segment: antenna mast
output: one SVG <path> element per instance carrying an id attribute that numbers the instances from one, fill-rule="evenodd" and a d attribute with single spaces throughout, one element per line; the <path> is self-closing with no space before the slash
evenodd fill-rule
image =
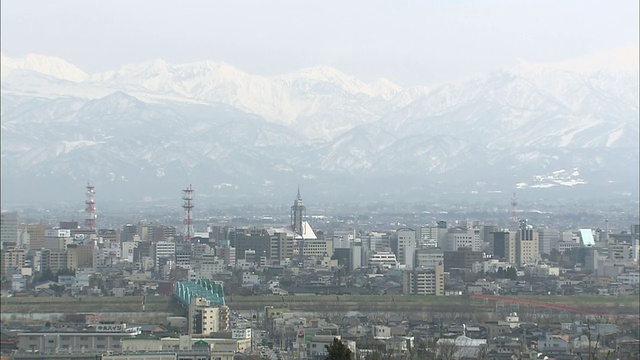
<path id="1" fill-rule="evenodd" d="M 95 194 L 94 186 L 87 182 L 86 190 L 87 188 L 86 195 L 86 201 L 85 199 L 87 217 L 85 220 L 85 227 L 92 230 L 96 231 L 96 211 L 95 202 L 94 198 Z"/>
<path id="2" fill-rule="evenodd" d="M 182 190 L 183 194 L 182 198 L 183 202 L 182 206 L 185 211 L 185 217 L 183 223 L 185 227 L 185 231 L 184 240 L 186 242 L 191 241 L 192 236 L 194 232 L 193 226 L 192 211 L 194 207 L 193 200 L 195 191 L 190 184 L 188 188 Z"/>

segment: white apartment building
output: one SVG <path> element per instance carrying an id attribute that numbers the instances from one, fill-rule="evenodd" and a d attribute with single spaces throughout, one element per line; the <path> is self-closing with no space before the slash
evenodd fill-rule
<path id="1" fill-rule="evenodd" d="M 402 229 L 398 229 L 396 233 L 397 239 L 397 258 L 399 263 L 406 266 L 406 268 L 411 269 L 414 267 L 414 257 L 415 251 L 417 247 L 416 240 L 416 230 L 408 228 L 404 228 Z"/>
<path id="2" fill-rule="evenodd" d="M 154 250 L 154 255 L 155 267 L 161 262 L 159 260 L 163 258 L 173 260 L 175 255 L 176 244 L 172 242 L 164 241 L 160 241 L 155 243 Z"/>
<path id="3" fill-rule="evenodd" d="M 126 262 L 133 263 L 135 262 L 134 256 L 135 252 L 135 250 L 138 246 L 138 242 L 130 241 L 126 242 L 121 242 L 122 252 L 121 251 L 122 256 L 121 259 Z"/>
<path id="4" fill-rule="evenodd" d="M 333 254 L 332 249 L 327 246 L 328 245 L 327 241 L 323 240 L 315 239 L 301 239 L 302 245 L 302 252 L 303 256 L 316 257 L 332 256 Z"/>
<path id="5" fill-rule="evenodd" d="M 208 335 L 219 331 L 228 329 L 229 325 L 229 308 L 226 306 L 213 306 L 204 298 L 193 298 L 192 303 L 189 307 L 188 321 L 189 327 L 189 335 Z"/>
<path id="6" fill-rule="evenodd" d="M 404 271 L 403 276 L 403 293 L 406 295 L 429 295 L 444 296 L 444 267 L 442 263 L 440 263 L 433 269 L 417 269 Z"/>
<path id="7" fill-rule="evenodd" d="M 481 251 L 482 247 L 482 241 L 480 237 L 480 229 L 474 229 L 462 228 L 458 227 L 456 228 L 452 228 L 447 231 L 443 250 L 448 251 L 457 251 L 461 248 L 468 248 L 474 251 Z"/>
<path id="8" fill-rule="evenodd" d="M 378 267 L 382 269 L 397 268 L 398 264 L 395 254 L 388 252 L 376 252 L 371 255 L 369 262 L 369 267 L 372 268 L 378 268 Z"/>

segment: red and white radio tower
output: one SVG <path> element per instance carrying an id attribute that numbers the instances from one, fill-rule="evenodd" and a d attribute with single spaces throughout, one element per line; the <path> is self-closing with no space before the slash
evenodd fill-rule
<path id="1" fill-rule="evenodd" d="M 517 198 L 515 193 L 514 191 L 513 196 L 511 202 L 511 210 L 510 225 L 513 229 L 517 229 L 519 225 L 519 222 L 517 214 L 517 204 L 518 206 Z"/>
<path id="2" fill-rule="evenodd" d="M 193 227 L 192 210 L 194 207 L 193 200 L 195 191 L 190 184 L 187 189 L 182 190 L 183 194 L 182 198 L 183 202 L 182 206 L 185 211 L 185 218 L 183 222 L 185 227 L 184 241 L 190 241 L 193 234 Z"/>
<path id="3" fill-rule="evenodd" d="M 94 186 L 88 183 L 86 187 L 87 191 L 86 192 L 86 208 L 85 210 L 87 214 L 87 218 L 85 220 L 85 227 L 92 230 L 96 230 L 96 211 L 95 202 L 94 198 L 95 194 Z"/>

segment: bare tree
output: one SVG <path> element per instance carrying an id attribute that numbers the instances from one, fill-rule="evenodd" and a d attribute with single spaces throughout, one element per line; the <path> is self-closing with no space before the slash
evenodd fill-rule
<path id="1" fill-rule="evenodd" d="M 456 352 L 460 349 L 456 344 L 454 339 L 439 339 L 436 344 L 436 349 L 437 359 L 442 360 L 451 360 L 455 359 Z"/>

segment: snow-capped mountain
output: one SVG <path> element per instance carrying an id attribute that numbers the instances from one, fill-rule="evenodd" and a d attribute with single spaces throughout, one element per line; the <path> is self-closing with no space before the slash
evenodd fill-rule
<path id="1" fill-rule="evenodd" d="M 406 90 L 384 78 L 372 84 L 367 84 L 330 67 L 319 67 L 304 69 L 292 74 L 269 77 L 248 74 L 224 63 L 205 61 L 186 64 L 172 65 L 162 60 L 155 60 L 147 63 L 126 65 L 115 71 L 109 71 L 88 76 L 76 68 L 57 58 L 30 55 L 23 59 L 11 59 L 3 57 L 3 65 L 6 59 L 8 69 L 23 69 L 23 72 L 8 71 L 7 76 L 3 76 L 3 90 L 48 96 L 53 95 L 96 98 L 103 97 L 114 91 L 121 91 L 147 101 L 183 101 L 212 104 L 223 103 L 260 116 L 273 123 L 295 126 L 300 134 L 313 139 L 327 140 L 347 129 L 376 119 L 426 93 L 426 88 L 414 88 Z M 34 72 L 56 78 L 40 79 L 25 78 Z"/>
<path id="2" fill-rule="evenodd" d="M 463 193 L 501 190 L 554 191 L 563 188 L 590 193 L 637 193 L 639 133 L 638 69 L 618 60 L 612 70 L 599 65 L 553 64 L 523 64 L 464 81 L 428 88 L 404 89 L 384 78 L 369 84 L 328 67 L 307 68 L 294 73 L 268 77 L 249 74 L 224 63 L 207 62 L 173 65 L 161 60 L 124 66 L 118 70 L 89 75 L 60 59 L 33 55 L 18 60 L 2 56 L 2 179 L 3 201 L 15 201 L 14 194 L 49 197 L 81 187 L 88 179 L 126 197 L 161 197 L 189 183 L 200 183 L 201 192 L 220 198 L 271 197 L 300 183 L 325 196 L 350 195 L 362 200 L 383 193 L 408 198 L 447 191 Z"/>
<path id="3" fill-rule="evenodd" d="M 0 54 L 1 72 L 2 80 L 18 72 L 32 72 L 53 77 L 54 78 L 75 82 L 81 82 L 87 80 L 88 75 L 77 67 L 57 57 L 30 54 L 20 59 L 7 58 L 4 54 Z"/>

